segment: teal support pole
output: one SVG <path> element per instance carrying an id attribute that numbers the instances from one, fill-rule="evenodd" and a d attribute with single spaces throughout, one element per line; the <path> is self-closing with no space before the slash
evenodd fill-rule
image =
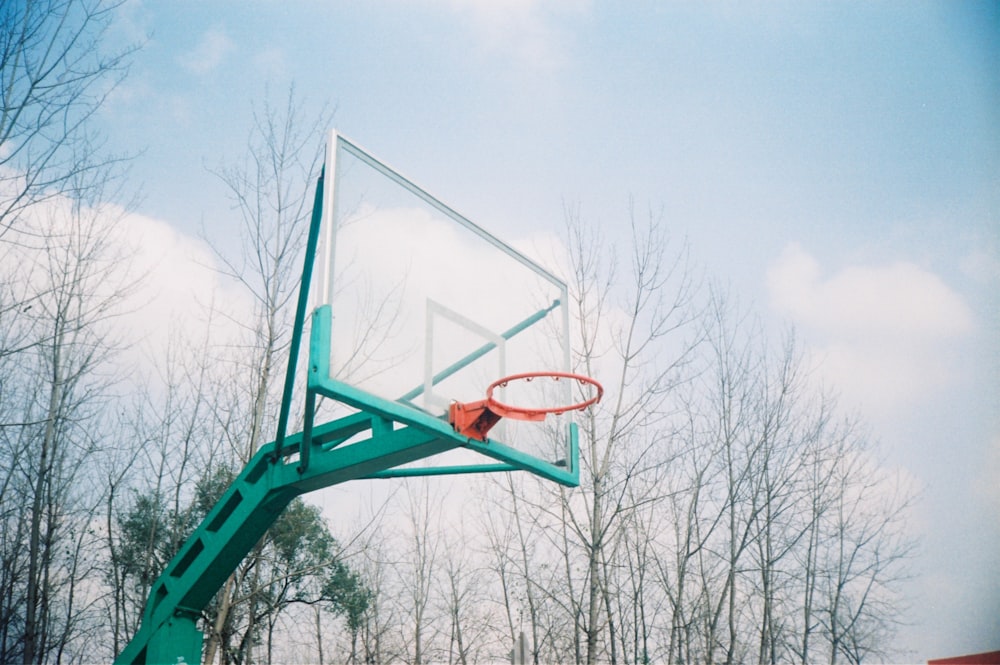
<path id="1" fill-rule="evenodd" d="M 203 634 L 197 627 L 198 613 L 177 610 L 151 637 L 146 652 L 146 661 L 150 663 L 169 663 L 173 665 L 197 665 L 201 663 L 203 647 Z"/>
<path id="2" fill-rule="evenodd" d="M 382 470 L 421 459 L 462 445 L 457 439 L 411 426 L 323 451 L 320 444 L 356 434 L 359 424 L 355 416 L 313 427 L 313 442 L 305 445 L 300 434 L 287 437 L 282 459 L 275 463 L 276 442 L 262 447 L 196 529 L 152 586 L 140 629 L 114 662 L 123 664 L 154 663 L 178 664 L 178 657 L 193 663 L 200 662 L 202 638 L 196 627 L 197 618 L 236 567 L 270 527 L 292 499 L 304 493 L 357 478 L 372 476 Z M 291 458 L 304 445 L 314 446 L 312 461 L 307 469 L 301 470 L 298 462 Z"/>
<path id="3" fill-rule="evenodd" d="M 280 457 L 286 435 L 297 365 L 308 302 L 311 281 L 322 216 L 322 203 L 325 174 L 325 170 L 320 176 L 317 183 L 312 214 L 307 240 L 303 271 L 289 351 L 289 356 L 277 425 L 275 453 L 276 457 Z"/>

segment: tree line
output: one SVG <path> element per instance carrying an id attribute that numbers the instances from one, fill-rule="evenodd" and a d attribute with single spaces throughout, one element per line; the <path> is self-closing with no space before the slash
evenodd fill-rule
<path id="1" fill-rule="evenodd" d="M 913 492 L 880 462 L 872 435 L 811 380 L 809 363 L 790 332 L 777 342 L 724 290 L 704 284 L 661 215 L 627 208 L 621 219 L 589 223 L 578 208 L 566 208 L 561 263 L 570 286 L 575 340 L 574 370 L 601 378 L 607 391 L 603 403 L 581 414 L 581 487 L 571 491 L 522 474 L 400 481 L 352 523 L 296 499 L 232 575 L 201 617 L 207 663 L 489 663 L 517 658 L 532 663 L 853 663 L 886 657 L 905 600 L 902 593 L 913 546 L 905 521 Z M 274 435 L 305 237 L 329 114 L 304 119 L 294 90 L 279 106 L 267 101 L 253 116 L 246 159 L 214 170 L 232 201 L 240 246 L 214 245 L 220 274 L 252 304 L 244 312 L 208 302 L 187 314 L 204 321 L 199 333 L 178 329 L 144 368 L 122 367 L 122 353 L 135 344 L 121 324 L 134 307 L 142 270 L 120 232 L 127 219 L 125 157 L 106 154 L 91 121 L 114 83 L 125 77 L 132 47 L 106 54 L 100 46 L 118 5 L 94 0 L 3 3 L 0 55 L 0 444 L 0 663 L 109 662 L 136 631 L 150 585 L 245 462 Z"/>

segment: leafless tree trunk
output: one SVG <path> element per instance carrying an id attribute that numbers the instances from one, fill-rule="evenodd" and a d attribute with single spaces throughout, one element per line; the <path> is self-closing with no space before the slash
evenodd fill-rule
<path id="1" fill-rule="evenodd" d="M 905 531 L 905 518 L 913 498 L 913 490 L 874 464 L 863 439 L 856 436 L 849 435 L 839 440 L 849 445 L 833 463 L 830 471 L 834 478 L 834 501 L 828 512 L 825 576 L 822 586 L 824 606 L 822 612 L 829 639 L 829 661 L 832 665 L 842 658 L 849 663 L 858 663 L 870 657 L 891 657 L 886 648 L 894 631 L 901 602 L 897 586 L 907 577 L 906 564 L 916 544 Z"/>
<path id="2" fill-rule="evenodd" d="M 629 489 L 659 469 L 669 455 L 664 453 L 670 391 L 686 379 L 682 373 L 694 349 L 693 341 L 683 339 L 692 319 L 693 285 L 684 252 L 671 250 L 662 221 L 653 215 L 642 225 L 630 210 L 632 234 L 626 270 L 619 276 L 613 263 L 609 266 L 605 243 L 587 233 L 572 211 L 570 215 L 571 292 L 577 324 L 578 370 L 590 376 L 600 376 L 607 390 L 604 404 L 583 414 L 581 429 L 584 456 L 581 463 L 582 487 L 588 501 L 583 516 L 569 511 L 571 529 L 581 545 L 586 562 L 587 589 L 584 663 L 596 663 L 602 649 L 612 650 L 616 641 L 608 599 L 606 572 L 601 567 L 615 547 L 623 521 L 637 506 L 633 501 L 655 501 L 653 496 L 636 497 Z"/>
<path id="3" fill-rule="evenodd" d="M 317 649 L 317 661 L 318 665 L 324 665 L 324 655 L 323 646 L 324 632 L 322 626 L 322 615 L 319 605 L 313 607 L 315 622 Z M 268 664 L 272 662 L 272 656 L 270 648 L 271 640 L 270 636 L 268 641 L 269 647 L 269 651 L 267 660 Z M 352 646 L 351 655 L 349 662 L 354 662 L 354 650 Z"/>
<path id="4" fill-rule="evenodd" d="M 421 665 L 433 658 L 435 629 L 432 616 L 428 615 L 432 607 L 432 598 L 437 582 L 435 573 L 439 555 L 439 535 L 437 531 L 437 522 L 440 516 L 440 501 L 434 497 L 426 482 L 418 481 L 407 486 L 407 543 L 401 581 L 405 591 L 405 611 L 408 616 L 407 624 L 402 626 L 404 642 L 407 646 L 407 661 L 415 665 Z"/>
<path id="5" fill-rule="evenodd" d="M 827 512 L 830 508 L 833 497 L 831 486 L 834 477 L 829 473 L 831 461 L 839 457 L 842 449 L 842 434 L 838 431 L 831 431 L 826 427 L 818 433 L 816 444 L 805 455 L 805 470 L 803 478 L 807 493 L 804 502 L 806 521 L 803 547 L 796 553 L 795 565 L 801 571 L 800 602 L 802 620 L 798 637 L 792 649 L 797 659 L 804 665 L 816 661 L 811 655 L 814 651 L 813 635 L 819 631 L 818 612 L 819 602 L 817 594 L 822 576 L 820 554 L 824 539 L 823 535 Z"/>
<path id="6" fill-rule="evenodd" d="M 673 538 L 665 552 L 656 549 L 657 577 L 667 597 L 671 613 L 669 638 L 666 646 L 668 662 L 680 664 L 694 661 L 694 636 L 703 608 L 696 577 L 704 550 L 719 524 L 719 518 L 706 519 L 704 504 L 709 491 L 708 474 L 712 459 L 701 446 L 697 435 L 698 427 L 691 422 L 690 415 L 681 436 L 684 442 L 672 483 L 675 489 L 667 504 L 667 519 L 673 522 Z"/>
<path id="7" fill-rule="evenodd" d="M 110 218 L 102 200 L 102 184 L 83 181 L 60 211 L 53 209 L 35 236 L 45 239 L 42 250 L 26 253 L 26 274 L 41 288 L 33 315 L 38 342 L 22 354 L 30 373 L 35 373 L 35 389 L 22 421 L 39 423 L 30 439 L 37 456 L 25 468 L 31 483 L 22 499 L 28 508 L 24 622 L 24 661 L 33 663 L 45 659 L 50 650 L 64 649 L 66 637 L 51 634 L 55 596 L 54 567 L 58 566 L 65 537 L 72 538 L 73 525 L 70 506 L 82 498 L 82 489 L 74 485 L 74 477 L 94 458 L 95 440 L 85 426 L 97 426 L 101 403 L 106 400 L 104 379 L 98 378 L 97 369 L 107 362 L 114 347 L 106 325 L 126 292 L 111 231 L 117 218 Z M 76 582 L 71 576 L 68 589 L 71 594 Z"/>
<path id="8" fill-rule="evenodd" d="M 402 656 L 401 649 L 397 651 L 390 643 L 390 632 L 396 621 L 396 616 L 389 597 L 397 590 L 390 588 L 389 574 L 390 554 L 386 543 L 379 535 L 365 542 L 360 563 L 361 574 L 371 590 L 372 596 L 362 627 L 360 637 L 364 654 L 364 663 L 379 664 L 391 661 Z"/>
<path id="9" fill-rule="evenodd" d="M 657 480 L 658 488 L 640 488 L 631 490 L 630 504 L 638 506 L 628 517 L 623 528 L 621 542 L 624 581 L 614 595 L 617 599 L 623 662 L 647 665 L 657 659 L 652 634 L 654 628 L 666 620 L 662 613 L 666 599 L 659 595 L 655 579 L 657 571 L 655 548 L 657 544 L 657 536 L 666 526 L 663 521 L 664 505 L 659 501 L 644 501 L 643 498 L 659 494 L 667 479 L 661 478 Z"/>
<path id="10" fill-rule="evenodd" d="M 517 549 L 517 563 L 522 581 L 522 585 L 527 614 L 531 644 L 532 662 L 537 665 L 542 661 L 542 652 L 545 647 L 540 624 L 540 600 L 538 596 L 536 563 L 532 543 L 536 538 L 535 532 L 537 528 L 523 502 L 518 496 L 522 489 L 510 474 L 503 480 L 510 503 L 510 508 Z M 519 617 L 519 624 L 516 631 L 511 626 L 511 644 L 514 644 L 523 628 Z"/>
<path id="11" fill-rule="evenodd" d="M 79 512 L 82 491 L 71 483 L 84 459 L 91 459 L 95 442 L 83 442 L 80 427 L 97 422 L 96 403 L 102 397 L 93 372 L 105 359 L 106 341 L 99 330 L 117 293 L 114 279 L 99 285 L 100 275 L 108 276 L 108 229 L 101 204 L 108 199 L 118 158 L 101 155 L 89 121 L 125 72 L 132 47 L 110 53 L 103 43 L 118 3 L 99 0 L 41 0 L 0 4 L 0 246 L 0 262 L 15 272 L 0 276 L 0 378 L 0 436 L 13 454 L 0 482 L 0 509 L 5 534 L 23 539 L 23 543 L 3 542 L 0 606 L 0 660 L 36 662 L 51 656 L 69 659 L 70 635 L 81 628 L 77 584 L 86 567 L 66 558 L 67 549 L 93 559 L 92 544 L 78 526 L 95 504 L 88 496 L 89 509 Z M 12 500 L 27 508 L 14 526 L 8 512 Z M 13 473 L 27 477 L 16 482 Z"/>
<path id="12" fill-rule="evenodd" d="M 809 519 L 799 516 L 809 514 L 809 458 L 819 450 L 824 432 L 829 424 L 829 414 L 825 398 L 813 400 L 804 381 L 803 361 L 796 351 L 793 338 L 789 338 L 780 351 L 781 355 L 773 368 L 769 362 L 763 370 L 762 393 L 757 411 L 757 428 L 761 442 L 761 452 L 758 466 L 756 500 L 763 507 L 756 514 L 755 550 L 759 581 L 760 614 L 758 628 L 758 661 L 761 665 L 787 660 L 792 654 L 791 622 L 784 620 L 785 608 L 792 604 L 792 582 L 798 575 L 786 565 L 800 549 L 809 532 Z"/>
<path id="13" fill-rule="evenodd" d="M 450 624 L 448 658 L 449 664 L 469 665 L 470 655 L 474 657 L 477 637 L 480 641 L 485 635 L 481 625 L 477 631 L 470 618 L 478 599 L 476 579 L 477 572 L 471 562 L 461 534 L 463 530 L 459 529 L 456 538 L 447 542 L 444 554 L 444 572 L 447 582 L 446 609 Z"/>
<path id="14" fill-rule="evenodd" d="M 520 608 L 515 600 L 520 580 L 516 570 L 515 554 L 512 550 L 514 536 L 513 513 L 502 511 L 505 495 L 497 490 L 496 494 L 489 495 L 483 503 L 488 503 L 496 509 L 486 511 L 484 524 L 485 536 L 491 559 L 490 568 L 496 576 L 500 592 L 499 601 L 503 608 L 505 624 L 505 638 L 509 644 L 515 644 L 520 628 Z M 505 474 L 508 481 L 511 475 Z M 500 483 L 491 489 L 496 490 Z"/>

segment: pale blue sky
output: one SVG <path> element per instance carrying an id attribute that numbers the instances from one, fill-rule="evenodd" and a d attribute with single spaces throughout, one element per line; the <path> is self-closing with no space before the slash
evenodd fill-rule
<path id="1" fill-rule="evenodd" d="M 144 151 L 132 169 L 146 190 L 140 212 L 192 235 L 202 223 L 215 233 L 233 225 L 224 191 L 206 169 L 243 156 L 252 104 L 261 104 L 267 85 L 279 101 L 293 81 L 309 114 L 328 102 L 337 128 L 502 237 L 512 238 L 533 228 L 560 229 L 565 201 L 580 204 L 583 215 L 614 233 L 624 228 L 629 197 L 641 208 L 661 208 L 673 229 L 690 238 L 694 259 L 768 321 L 796 324 L 801 341 L 828 364 L 821 373 L 870 424 L 891 463 L 905 467 L 925 488 L 918 521 L 925 538 L 910 621 L 901 639 L 921 659 L 1000 648 L 1000 390 L 1000 4 L 980 2 L 703 3 L 441 0 L 358 2 L 133 2 L 123 7 L 122 36 L 151 35 L 104 115 L 114 148 Z"/>

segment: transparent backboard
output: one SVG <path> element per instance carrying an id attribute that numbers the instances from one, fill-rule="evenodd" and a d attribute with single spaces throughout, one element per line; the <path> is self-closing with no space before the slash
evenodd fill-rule
<path id="1" fill-rule="evenodd" d="M 312 289 L 314 306 L 331 305 L 330 379 L 444 420 L 453 401 L 466 403 L 484 399 L 488 385 L 502 377 L 529 371 L 569 371 L 570 357 L 567 287 L 564 282 L 521 252 L 495 237 L 344 137 L 332 132 L 328 139 L 320 234 Z M 564 466 L 569 458 L 569 421 L 573 414 L 564 414 L 536 424 L 504 418 L 490 433 L 490 439 L 557 466 Z M 574 401 L 572 384 L 550 381 L 529 406 L 568 404 Z M 505 402 L 503 388 L 495 394 Z"/>

